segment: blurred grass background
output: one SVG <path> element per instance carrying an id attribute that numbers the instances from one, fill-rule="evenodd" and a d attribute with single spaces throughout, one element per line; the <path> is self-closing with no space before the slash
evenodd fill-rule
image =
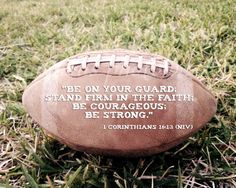
<path id="1" fill-rule="evenodd" d="M 30 0 L 0 0 L 0 7 L 0 168 L 0 187 L 105 187 L 135 188 L 158 187 L 236 187 L 236 24 L 236 0 L 180 0 L 176 1 L 168 0 L 153 1 L 149 0 L 76 0 L 53 0 L 49 1 L 43 0 L 36 1 Z M 46 136 L 36 123 L 26 114 L 21 103 L 21 98 L 24 88 L 39 74 L 55 63 L 65 58 L 84 51 L 109 48 L 124 48 L 147 51 L 160 54 L 174 60 L 198 77 L 218 99 L 218 110 L 214 118 L 199 132 L 182 144 L 166 152 L 149 157 L 130 159 L 105 157 L 76 152 Z"/>

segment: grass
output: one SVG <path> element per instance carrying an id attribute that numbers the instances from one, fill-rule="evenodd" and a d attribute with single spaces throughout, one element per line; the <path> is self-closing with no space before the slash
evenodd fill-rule
<path id="1" fill-rule="evenodd" d="M 236 187 L 236 26 L 236 0 L 203 0 L 199 1 L 189 0 L 168 1 L 130 0 L 107 0 L 53 1 L 0 0 L 0 133 L 0 187 L 105 187 L 135 188 L 158 187 Z M 52 139 L 46 136 L 39 126 L 27 115 L 22 106 L 21 99 L 24 88 L 39 74 L 55 63 L 67 57 L 84 51 L 109 48 L 124 48 L 154 52 L 174 60 L 198 77 L 214 94 L 218 100 L 218 109 L 216 115 L 205 127 L 182 144 L 168 151 L 149 157 L 131 159 L 115 158 L 91 155 L 74 151 Z"/>

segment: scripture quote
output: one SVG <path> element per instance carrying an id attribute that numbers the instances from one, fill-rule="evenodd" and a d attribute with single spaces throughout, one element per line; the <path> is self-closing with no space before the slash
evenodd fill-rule
<path id="1" fill-rule="evenodd" d="M 137 85 L 139 86 L 124 85 L 118 86 L 120 85 L 104 85 L 100 86 L 92 85 L 87 85 L 83 87 L 77 86 L 65 85 L 60 88 L 62 94 L 48 94 L 44 96 L 44 101 L 49 102 L 65 102 L 69 104 L 72 110 L 82 110 L 84 113 L 84 118 L 91 119 L 102 118 L 106 119 L 111 118 L 120 118 L 124 119 L 129 118 L 149 118 L 155 114 L 155 111 L 167 110 L 171 107 L 171 103 L 176 102 L 193 102 L 194 96 L 190 94 L 183 93 L 179 93 L 177 88 L 174 86 L 151 86 Z"/>

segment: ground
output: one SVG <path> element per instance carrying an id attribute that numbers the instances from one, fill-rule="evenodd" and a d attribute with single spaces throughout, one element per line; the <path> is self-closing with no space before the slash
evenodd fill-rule
<path id="1" fill-rule="evenodd" d="M 145 0 L 89 0 L 71 1 L 54 0 L 50 1 L 0 0 L 0 128 L 0 187 L 105 187 L 135 188 L 156 187 L 236 187 L 236 47 L 236 0 L 231 0 L 180 0 L 176 1 L 164 0 L 157 1 Z M 205 127 L 182 144 L 166 152 L 149 157 L 130 159 L 106 157 L 77 152 L 59 143 L 46 135 L 24 110 L 21 101 L 23 90 L 36 76 L 58 61 L 84 51 L 111 48 L 123 48 L 146 51 L 163 55 L 175 61 L 199 78 L 216 97 L 218 101 L 217 113 Z"/>

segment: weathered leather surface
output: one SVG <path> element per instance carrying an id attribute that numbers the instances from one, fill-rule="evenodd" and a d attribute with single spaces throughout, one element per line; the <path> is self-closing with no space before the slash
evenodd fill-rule
<path id="1" fill-rule="evenodd" d="M 57 139 L 74 149 L 87 152 L 109 155 L 122 156 L 144 156 L 164 151 L 180 143 L 203 127 L 212 117 L 216 111 L 216 101 L 213 95 L 190 73 L 175 63 L 170 60 L 169 71 L 167 75 L 163 75 L 163 71 L 157 68 L 155 72 L 151 74 L 149 65 L 144 65 L 141 70 L 137 70 L 137 63 L 132 63 L 125 69 L 122 63 L 117 63 L 113 68 L 109 68 L 106 63 L 101 64 L 99 68 L 95 69 L 93 63 L 89 63 L 84 71 L 78 66 L 75 66 L 73 72 L 69 74 L 66 70 L 68 59 L 58 63 L 50 68 L 33 81 L 26 89 L 23 95 L 23 103 L 27 111 L 38 124 Z M 60 87 L 64 85 L 79 85 L 82 87 L 88 85 L 108 85 L 145 85 L 156 86 L 165 85 L 177 87 L 177 93 L 187 93 L 194 96 L 194 101 L 190 103 L 184 102 L 167 102 L 168 107 L 167 110 L 155 111 L 155 114 L 147 119 L 136 118 L 128 119 L 84 119 L 84 110 L 72 110 L 70 104 L 65 102 L 51 103 L 44 102 L 44 95 L 51 93 L 66 94 Z M 170 130 L 113 130 L 103 129 L 103 125 L 108 125 L 111 124 L 145 124 L 143 125 L 155 124 L 173 125 L 180 124 L 192 124 L 194 129 L 178 130 L 174 129 Z M 164 59 L 164 57 L 146 53 L 124 50 L 120 50 L 100 51 L 81 54 L 70 58 L 75 58 L 82 55 L 103 54 L 116 54 L 141 55 L 147 57 L 152 56 Z M 127 102 L 129 104 L 130 98 Z"/>

